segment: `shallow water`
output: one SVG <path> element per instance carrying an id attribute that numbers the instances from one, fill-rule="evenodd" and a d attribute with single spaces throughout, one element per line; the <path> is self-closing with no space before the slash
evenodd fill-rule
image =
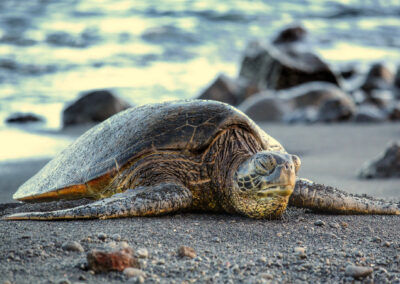
<path id="1" fill-rule="evenodd" d="M 294 23 L 302 24 L 309 32 L 308 42 L 335 68 L 353 63 L 365 68 L 372 61 L 384 61 L 394 65 L 399 63 L 400 33 L 400 7 L 398 1 L 361 1 L 353 0 L 331 1 L 231 1 L 123 1 L 65 0 L 57 1 L 35 0 L 28 1 L 2 0 L 0 7 L 0 137 L 13 135 L 3 120 L 12 112 L 32 112 L 45 117 L 46 122 L 32 127 L 35 129 L 58 129 L 60 125 L 60 114 L 66 103 L 72 101 L 83 91 L 104 88 L 108 88 L 135 105 L 172 99 L 196 97 L 202 89 L 221 72 L 236 77 L 243 50 L 248 42 L 255 39 L 270 40 L 280 29 Z"/>

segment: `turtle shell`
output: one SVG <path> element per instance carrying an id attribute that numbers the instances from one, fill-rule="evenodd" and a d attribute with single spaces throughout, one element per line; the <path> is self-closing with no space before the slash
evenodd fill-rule
<path id="1" fill-rule="evenodd" d="M 108 182 L 114 173 L 132 159 L 138 158 L 142 155 L 156 150 L 179 150 L 183 152 L 197 153 L 206 148 L 217 134 L 225 129 L 236 125 L 249 130 L 256 136 L 265 149 L 284 151 L 283 147 L 276 140 L 269 136 L 242 112 L 229 105 L 214 101 L 188 100 L 145 105 L 128 109 L 113 116 L 89 130 L 47 164 L 34 176 L 23 184 L 14 195 L 13 199 L 28 201 L 36 201 L 63 198 L 75 198 L 87 195 L 87 183 L 95 183 Z"/>

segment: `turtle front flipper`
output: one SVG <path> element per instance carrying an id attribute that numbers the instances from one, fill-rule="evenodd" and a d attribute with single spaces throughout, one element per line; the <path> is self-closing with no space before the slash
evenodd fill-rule
<path id="1" fill-rule="evenodd" d="M 155 216 L 178 211 L 189 207 L 192 201 L 192 193 L 186 188 L 182 186 L 174 184 L 160 184 L 153 186 L 143 186 L 133 189 L 129 189 L 122 193 L 115 194 L 111 197 L 107 198 L 91 203 L 68 209 L 45 212 L 32 212 L 18 213 L 6 216 L 2 219 L 11 220 L 54 220 L 77 219 L 93 219 L 97 218 L 102 219 L 141 216 Z"/>
<path id="2" fill-rule="evenodd" d="M 317 212 L 322 212 L 338 214 L 368 214 L 391 215 L 400 215 L 400 205 L 398 204 L 387 202 L 366 196 L 353 195 L 332 187 L 320 184 L 304 179 L 298 178 L 296 184 L 295 188 L 289 200 L 289 205 L 301 208 L 307 208 Z"/>

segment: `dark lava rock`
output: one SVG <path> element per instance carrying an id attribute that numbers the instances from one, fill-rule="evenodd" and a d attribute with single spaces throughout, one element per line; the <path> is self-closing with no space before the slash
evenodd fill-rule
<path id="1" fill-rule="evenodd" d="M 36 122 L 40 122 L 45 120 L 41 117 L 37 115 L 30 113 L 15 113 L 6 118 L 6 122 L 9 123 L 21 123 Z"/>
<path id="2" fill-rule="evenodd" d="M 394 76 L 392 72 L 385 66 L 381 63 L 377 63 L 373 65 L 372 65 L 361 88 L 363 90 L 367 93 L 370 93 L 372 90 L 377 89 L 387 89 L 391 88 L 394 80 Z"/>
<path id="3" fill-rule="evenodd" d="M 246 99 L 238 108 L 255 120 L 264 121 L 303 122 L 313 122 L 318 121 L 325 122 L 340 121 L 349 119 L 355 111 L 355 105 L 349 96 L 336 86 L 330 83 L 318 82 L 312 82 L 274 93 L 263 92 Z"/>
<path id="4" fill-rule="evenodd" d="M 336 99 L 331 99 L 324 102 L 318 112 L 316 120 L 320 122 L 328 122 L 345 121 L 350 119 L 353 115 L 355 111 L 355 106 L 353 102 L 349 99 L 348 100 L 335 98 Z"/>
<path id="5" fill-rule="evenodd" d="M 397 68 L 396 75 L 395 73 L 394 83 L 395 87 L 400 88 L 400 64 Z"/>
<path id="6" fill-rule="evenodd" d="M 63 123 L 64 127 L 72 125 L 90 123 L 96 122 L 100 122 L 121 111 L 126 109 L 130 107 L 128 103 L 121 99 L 115 96 L 107 90 L 99 90 L 84 94 L 76 101 L 66 108 L 63 112 Z"/>
<path id="7" fill-rule="evenodd" d="M 392 120 L 396 121 L 400 120 L 400 102 L 397 102 L 388 108 L 388 115 L 390 120 Z"/>
<path id="8" fill-rule="evenodd" d="M 246 114 L 251 118 L 256 121 L 264 121 L 279 122 L 283 122 L 285 117 L 288 113 L 292 111 L 293 107 L 288 100 L 279 97 L 273 94 L 267 92 L 263 92 L 253 96 L 245 100 L 238 108 Z"/>
<path id="9" fill-rule="evenodd" d="M 361 169 L 359 175 L 362 178 L 381 178 L 400 177 L 400 142 L 395 142 L 387 148 L 383 154 L 376 158 L 371 161 L 366 162 Z"/>
<path id="10" fill-rule="evenodd" d="M 376 106 L 374 105 L 369 104 L 359 105 L 354 115 L 352 120 L 355 122 L 367 123 L 372 122 L 382 122 L 387 120 L 387 114 L 382 110 Z"/>
<path id="11" fill-rule="evenodd" d="M 227 103 L 231 105 L 236 106 L 240 101 L 238 96 L 239 90 L 239 86 L 231 79 L 224 75 L 220 75 L 198 98 L 199 99 L 209 100 L 213 100 Z"/>
<path id="12" fill-rule="evenodd" d="M 340 72 L 341 77 L 345 79 L 349 79 L 353 77 L 353 76 L 357 74 L 357 71 L 355 67 L 353 66 L 350 66 L 343 68 Z"/>
<path id="13" fill-rule="evenodd" d="M 307 32 L 303 27 L 299 26 L 292 26 L 294 27 L 289 27 L 281 31 L 273 41 L 274 44 L 289 43 L 296 42 L 301 40 L 305 37 Z"/>
<path id="14" fill-rule="evenodd" d="M 278 90 L 293 87 L 307 82 L 318 81 L 322 81 L 329 82 L 336 85 L 339 85 L 338 79 L 326 63 L 321 60 L 318 56 L 308 51 L 302 50 L 292 45 L 279 45 L 279 48 L 272 46 L 264 46 L 256 42 L 252 42 L 246 49 L 244 58 L 242 62 L 239 75 L 241 79 L 246 81 L 248 85 L 256 86 L 261 89 L 269 88 Z"/>
<path id="15" fill-rule="evenodd" d="M 134 256 L 134 252 L 132 248 L 128 247 L 117 251 L 109 252 L 96 250 L 96 249 L 91 250 L 87 255 L 88 268 L 96 272 L 121 271 L 128 267 L 140 268 L 138 260 Z"/>

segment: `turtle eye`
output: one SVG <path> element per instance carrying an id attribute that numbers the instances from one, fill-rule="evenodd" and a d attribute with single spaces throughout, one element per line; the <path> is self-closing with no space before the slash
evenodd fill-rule
<path id="1" fill-rule="evenodd" d="M 257 173 L 261 175 L 265 175 L 270 173 L 270 172 L 276 168 L 276 163 L 277 165 L 276 159 L 271 155 L 264 155 L 257 157 L 255 160 L 255 168 Z"/>

